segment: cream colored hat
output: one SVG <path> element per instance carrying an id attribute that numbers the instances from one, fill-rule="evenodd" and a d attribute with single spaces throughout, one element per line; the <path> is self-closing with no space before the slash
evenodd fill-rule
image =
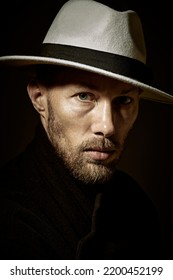
<path id="1" fill-rule="evenodd" d="M 70 0 L 64 4 L 58 13 L 50 27 L 42 44 L 40 56 L 21 56 L 17 55 L 0 57 L 0 64 L 19 66 L 35 65 L 39 64 L 60 65 L 72 67 L 96 73 L 113 78 L 138 86 L 143 90 L 142 97 L 147 99 L 164 103 L 173 103 L 173 96 L 162 91 L 152 86 L 150 72 L 146 65 L 146 50 L 142 27 L 140 20 L 136 12 L 131 10 L 120 12 L 98 2 L 90 0 Z"/>

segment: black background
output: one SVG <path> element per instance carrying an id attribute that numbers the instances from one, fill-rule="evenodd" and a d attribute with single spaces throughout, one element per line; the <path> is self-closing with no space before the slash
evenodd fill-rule
<path id="1" fill-rule="evenodd" d="M 150 196 L 157 208 L 161 222 L 165 240 L 169 247 L 172 243 L 173 209 L 173 127 L 173 105 L 167 105 L 146 101 L 142 101 L 139 116 L 132 132 L 130 133 L 124 153 L 119 165 L 124 170 L 131 174 L 137 180 Z M 65 1 L 35 1 L 32 0 L 28 1 L 7 1 L 1 9 L 1 15 L 0 19 L 1 29 L 0 55 L 23 54 L 39 54 L 40 46 L 48 29 L 59 9 Z M 99 1 L 119 10 L 130 9 L 137 11 L 141 18 L 143 26 L 147 49 L 147 64 L 153 69 L 155 86 L 173 95 L 172 76 L 173 55 L 172 30 L 172 16 L 169 1 L 151 1 L 133 0 L 129 1 L 117 0 L 112 1 Z M 1 108 L 0 123 L 1 139 L 0 164 L 2 165 L 21 151 L 22 151 L 33 135 L 35 124 L 37 123 L 38 117 L 31 104 L 26 91 L 26 83 L 25 74 L 19 70 L 15 69 L 4 71 L 1 70 L 1 80 L 0 84 L 1 92 Z"/>

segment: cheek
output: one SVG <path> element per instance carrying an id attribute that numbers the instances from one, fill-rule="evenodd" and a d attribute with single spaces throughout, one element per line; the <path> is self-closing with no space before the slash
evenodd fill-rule
<path id="1" fill-rule="evenodd" d="M 129 131 L 130 131 L 134 124 L 137 118 L 138 114 L 138 105 L 136 105 L 128 110 L 124 110 L 122 109 L 116 117 L 116 120 L 119 128 L 119 132 L 120 130 L 122 134 L 127 135 Z"/>
<path id="2" fill-rule="evenodd" d="M 55 119 L 55 123 L 59 124 L 59 125 L 61 128 L 61 133 L 73 146 L 80 142 L 84 140 L 89 129 L 89 120 L 87 116 L 80 113 L 78 113 L 67 106 L 62 106 L 62 107 L 58 109 L 54 115 Z"/>
<path id="3" fill-rule="evenodd" d="M 135 121 L 138 115 L 139 107 L 139 102 L 135 101 L 137 102 L 134 102 L 133 106 L 132 106 L 127 109 L 122 110 L 122 115 L 123 119 L 127 122 L 129 122 L 129 125 L 133 125 L 133 124 Z"/>

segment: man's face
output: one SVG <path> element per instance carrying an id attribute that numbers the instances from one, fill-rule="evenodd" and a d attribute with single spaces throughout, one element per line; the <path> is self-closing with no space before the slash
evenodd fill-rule
<path id="1" fill-rule="evenodd" d="M 118 161 L 122 153 L 125 140 L 137 117 L 139 102 L 139 89 L 132 85 L 95 74 L 76 70 L 72 70 L 62 74 L 57 77 L 57 81 L 51 86 L 40 86 L 46 101 L 46 113 L 42 121 L 49 138 L 56 151 L 57 155 L 61 158 L 72 175 L 83 182 L 92 184 L 97 183 L 103 183 L 109 180 L 115 170 Z"/>

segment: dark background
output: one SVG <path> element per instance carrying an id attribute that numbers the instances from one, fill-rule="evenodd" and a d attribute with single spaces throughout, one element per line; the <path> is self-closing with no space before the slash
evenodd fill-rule
<path id="1" fill-rule="evenodd" d="M 152 199 L 158 211 L 165 240 L 168 246 L 172 246 L 173 208 L 173 127 L 173 105 L 168 105 L 156 103 L 149 101 L 142 101 L 140 113 L 133 130 L 129 136 L 123 156 L 119 164 L 119 167 L 131 174 L 137 180 Z M 1 9 L 1 30 L 0 55 L 23 54 L 39 54 L 40 46 L 48 29 L 59 9 L 65 1 L 35 1 L 32 0 L 28 1 L 7 1 Z M 119 10 L 130 9 L 137 11 L 141 18 L 143 26 L 147 49 L 147 64 L 152 68 L 154 75 L 154 84 L 159 88 L 173 95 L 172 74 L 173 57 L 172 28 L 172 18 L 170 5 L 168 1 L 150 1 L 134 0 L 129 1 L 117 0 L 113 1 L 99 1 Z M 0 164 L 2 165 L 23 150 L 27 143 L 31 140 L 38 117 L 31 104 L 26 92 L 26 83 L 25 72 L 15 69 L 1 71 L 0 80 L 1 96 L 1 103 L 0 128 L 1 134 L 0 157 Z"/>

